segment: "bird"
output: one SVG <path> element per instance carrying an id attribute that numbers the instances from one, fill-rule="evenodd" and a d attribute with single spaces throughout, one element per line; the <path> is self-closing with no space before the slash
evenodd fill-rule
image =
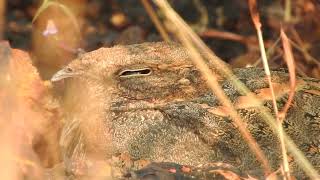
<path id="1" fill-rule="evenodd" d="M 196 166 L 213 162 L 226 162 L 238 168 L 242 171 L 255 173 L 259 176 L 263 175 L 261 164 L 250 150 L 248 145 L 214 93 L 207 87 L 206 80 L 191 60 L 189 52 L 183 47 L 176 43 L 153 42 L 125 45 L 120 45 L 109 48 L 103 48 L 83 54 L 55 74 L 51 79 L 53 83 L 64 81 L 65 86 L 61 102 L 64 113 L 64 124 L 60 139 L 60 143 L 65 164 L 72 172 L 80 172 L 84 165 L 107 159 L 124 152 L 129 154 L 133 159 L 145 159 L 155 162 L 170 162 L 185 165 Z M 318 171 L 320 166 L 320 80 L 309 78 L 298 78 L 298 87 L 295 92 L 294 100 L 283 123 L 284 130 L 304 153 L 306 157 Z M 277 137 L 267 123 L 263 121 L 260 113 L 248 96 L 239 93 L 231 81 L 220 77 L 219 82 L 226 95 L 230 98 L 247 127 L 266 155 L 272 169 L 277 170 L 281 162 L 281 151 Z M 260 98 L 264 106 L 272 112 L 272 101 L 268 92 L 268 85 L 262 68 L 240 68 L 233 69 L 233 73 L 255 94 Z M 272 70 L 272 79 L 276 88 L 277 102 L 280 107 L 284 105 L 288 97 L 289 87 L 288 83 L 289 77 L 287 70 L 283 69 Z M 293 157 L 289 162 L 294 175 L 298 177 L 307 177 Z M 212 71 L 217 71 L 213 63 L 208 59 L 207 64 Z"/>

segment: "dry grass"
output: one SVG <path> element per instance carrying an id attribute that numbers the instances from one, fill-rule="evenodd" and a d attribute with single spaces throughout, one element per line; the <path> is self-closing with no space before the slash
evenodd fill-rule
<path id="1" fill-rule="evenodd" d="M 228 78 L 236 87 L 242 94 L 248 94 L 250 91 L 240 82 L 235 78 L 230 69 L 219 60 L 211 51 L 200 39 L 187 25 L 172 9 L 169 4 L 165 1 L 155 0 L 155 2 L 158 6 L 163 12 L 166 16 L 166 21 L 170 21 L 170 26 L 169 31 L 173 32 L 177 36 L 184 46 L 190 50 L 193 58 L 194 63 L 196 64 L 208 81 L 208 85 L 214 92 L 218 96 L 220 96 L 220 101 L 227 107 L 231 108 L 229 102 L 224 99 L 223 95 L 216 86 L 216 82 L 214 82 L 214 78 L 205 65 L 202 65 L 203 62 L 198 62 L 202 59 L 199 53 L 200 52 L 205 52 L 206 57 L 215 62 L 217 68 L 223 76 Z M 298 149 L 291 139 L 284 133 L 281 127 L 281 122 L 279 119 L 279 115 L 276 115 L 277 122 L 274 117 L 262 107 L 260 107 L 262 114 L 263 119 L 267 122 L 274 131 L 281 141 L 281 146 L 283 151 L 284 157 L 285 170 L 286 178 L 290 178 L 288 163 L 286 159 L 286 149 L 284 143 L 286 146 L 297 160 L 299 164 L 309 177 L 314 178 L 319 176 L 317 172 L 308 161 L 304 156 L 302 152 Z M 257 156 L 260 161 L 264 166 L 267 174 L 269 174 L 268 168 L 267 161 L 262 154 L 254 141 L 249 140 L 248 135 L 243 135 L 249 144 L 251 148 Z M 255 19 L 256 25 L 259 30 L 259 18 L 257 15 L 257 9 L 251 9 L 254 15 L 253 19 Z M 262 35 L 261 31 L 257 31 L 260 37 L 260 45 L 263 50 L 261 51 L 264 55 L 261 58 L 266 58 L 263 44 Z M 231 114 L 230 115 L 235 121 L 239 120 L 237 114 L 231 110 Z M 276 114 L 279 114 L 275 102 L 274 105 Z M 267 75 L 270 77 L 270 71 L 266 67 Z M 259 99 L 253 97 L 255 102 L 259 102 Z M 244 134 L 245 130 L 239 130 Z M 271 80 L 269 77 L 269 83 L 272 84 Z M 198 51 L 194 48 L 199 48 L 199 52 Z"/>
<path id="2" fill-rule="evenodd" d="M 1 162 L 0 169 L 0 179 L 21 179 L 23 175 L 30 176 L 34 179 L 43 179 L 43 167 L 52 165 L 60 161 L 56 146 L 55 131 L 52 135 L 47 128 L 55 127 L 58 132 L 58 125 L 47 124 L 49 119 L 59 121 L 59 113 L 56 106 L 51 98 L 47 95 L 32 97 L 35 95 L 48 93 L 48 87 L 40 81 L 39 75 L 35 71 L 31 65 L 24 65 L 24 67 L 29 67 L 30 72 L 20 72 L 14 76 L 9 80 L 20 82 L 27 87 L 32 87 L 30 92 L 21 96 L 21 92 L 25 93 L 23 87 L 9 86 L 0 81 L 0 91 L 2 114 L 0 118 L 1 129 L 0 138 L 0 144 L 6 144 L 1 151 L 0 158 Z M 203 59 L 210 59 L 216 65 L 218 72 L 231 81 L 241 94 L 248 95 L 250 92 L 233 74 L 231 69 L 212 52 L 169 5 L 166 0 L 154 0 L 155 3 L 165 16 L 165 22 L 161 23 L 150 5 L 149 1 L 141 0 L 148 13 L 161 35 L 165 41 L 171 41 L 168 31 L 176 36 L 183 45 L 189 50 L 195 65 L 199 68 L 206 79 L 210 88 L 218 97 L 222 104 L 229 109 L 230 116 L 238 126 L 241 133 L 253 152 L 264 167 L 266 177 L 272 180 L 273 174 L 269 166 L 268 161 L 255 140 L 245 127 L 246 126 L 230 101 L 219 86 L 216 75 L 206 65 Z M 281 31 L 281 36 L 283 44 L 284 55 L 290 74 L 291 89 L 288 102 L 279 113 L 276 104 L 275 97 L 273 101 L 276 118 L 262 106 L 258 107 L 261 111 L 263 119 L 268 123 L 280 140 L 283 157 L 284 179 L 290 179 L 290 171 L 286 154 L 288 149 L 308 176 L 312 178 L 319 177 L 317 172 L 308 161 L 303 154 L 286 134 L 283 130 L 281 124 L 289 108 L 294 95 L 296 82 L 295 75 L 295 68 L 292 52 L 290 45 L 290 41 L 283 31 Z M 78 21 L 70 10 L 65 6 L 55 2 L 45 0 L 34 17 L 34 21 L 41 19 L 41 14 L 48 8 L 52 6 L 62 9 L 62 12 L 70 18 L 72 26 L 70 34 L 76 33 L 78 37 L 74 39 L 70 39 L 62 37 L 56 37 L 45 43 L 35 35 L 35 42 L 42 41 L 34 47 L 40 49 L 43 45 L 48 47 L 59 44 L 58 50 L 61 46 L 64 50 L 70 48 L 69 53 L 74 54 L 74 48 L 79 41 L 80 35 L 80 28 Z M 262 38 L 261 25 L 259 21 L 259 16 L 256 9 L 253 4 L 251 8 L 252 16 L 256 25 L 262 54 L 262 58 L 266 64 L 266 55 Z M 44 150 L 38 147 L 40 153 L 45 154 L 41 159 L 46 161 L 40 162 L 38 157 L 32 150 L 37 145 L 42 147 L 49 145 L 53 145 Z M 291 0 L 286 0 L 286 21 L 290 21 L 291 17 L 290 7 Z M 248 43 L 248 40 L 232 34 L 224 34 L 224 36 Z M 0 26 L 4 21 L 3 17 L 4 5 L 4 0 L 2 0 L 0 6 Z M 300 48 L 302 44 L 294 44 L 292 45 L 302 51 L 304 55 L 310 59 L 309 54 L 306 49 Z M 274 97 L 270 72 L 265 63 L 266 71 L 266 76 L 268 77 L 272 93 Z M 37 144 L 37 136 L 46 136 L 45 142 L 48 144 Z M 43 26 L 47 25 L 51 20 L 44 16 L 44 20 L 40 20 Z M 42 115 L 34 113 L 34 106 L 39 107 Z M 17 127 L 26 130 L 22 133 L 16 132 Z M 45 109 L 41 109 L 38 104 L 34 105 L 35 102 L 44 105 Z M 252 96 L 254 102 L 260 101 L 259 98 Z M 8 107 L 8 102 L 13 104 L 16 107 Z M 1 73 L 7 75 L 7 70 L 1 70 Z M 4 76 L 0 78 L 9 78 L 11 73 L 9 69 L 9 76 Z M 25 76 L 35 78 L 25 80 Z M 71 47 L 64 47 L 65 44 L 71 45 Z M 12 99 L 6 99 L 5 96 L 12 97 Z M 169 25 L 166 30 L 163 25 Z M 0 28 L 0 37 L 3 31 Z M 68 55 L 63 54 L 63 56 L 72 56 Z M 65 23 L 61 25 L 65 27 Z"/>

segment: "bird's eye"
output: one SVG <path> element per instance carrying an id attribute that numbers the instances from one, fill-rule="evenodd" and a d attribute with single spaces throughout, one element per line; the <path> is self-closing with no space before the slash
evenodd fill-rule
<path id="1" fill-rule="evenodd" d="M 73 69 L 69 67 L 67 67 L 66 70 L 68 72 L 73 72 Z"/>
<path id="2" fill-rule="evenodd" d="M 132 77 L 143 76 L 150 75 L 152 71 L 151 70 L 150 68 L 143 68 L 141 69 L 127 69 L 120 72 L 119 75 L 121 77 Z"/>

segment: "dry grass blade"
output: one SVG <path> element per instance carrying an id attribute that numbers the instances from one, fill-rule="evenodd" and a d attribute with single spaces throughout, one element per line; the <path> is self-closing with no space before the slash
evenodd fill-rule
<path id="1" fill-rule="evenodd" d="M 220 87 L 216 76 L 208 67 L 192 42 L 192 39 L 184 32 L 182 27 L 186 27 L 182 20 L 170 7 L 166 1 L 155 1 L 160 8 L 164 11 L 169 21 L 176 26 L 175 29 L 176 31 L 174 32 L 178 37 L 182 43 L 190 52 L 192 59 L 195 64 L 200 70 L 203 76 L 207 79 L 208 85 L 218 98 L 221 103 L 229 109 L 230 116 L 234 121 L 239 128 L 239 130 L 245 139 L 248 143 L 251 149 L 255 154 L 257 158 L 262 164 L 265 170 L 266 174 L 270 174 L 270 169 L 269 164 L 263 153 L 257 143 L 252 136 L 247 130 L 245 125 L 236 111 L 231 102 L 225 94 L 221 87 Z"/>
<path id="2" fill-rule="evenodd" d="M 244 36 L 230 32 L 215 30 L 217 29 L 208 29 L 205 31 L 200 33 L 201 38 L 202 37 L 206 37 L 219 38 L 229 40 L 240 42 L 246 44 L 256 44 L 248 38 Z"/>
<path id="3" fill-rule="evenodd" d="M 287 64 L 289 70 L 290 80 L 290 91 L 289 95 L 288 100 L 281 112 L 279 114 L 282 120 L 283 121 L 288 110 L 294 97 L 296 86 L 295 64 L 293 56 L 292 51 L 289 40 L 282 28 L 281 30 L 281 35 L 284 52 L 284 58 Z"/>
<path id="4" fill-rule="evenodd" d="M 248 0 L 251 17 L 256 29 L 258 37 L 259 44 L 261 55 L 262 60 L 265 72 L 267 76 L 269 76 L 271 75 L 268 64 L 264 44 L 261 28 L 261 25 L 258 11 L 257 10 L 257 5 L 255 0 Z M 272 86 L 270 86 L 270 89 L 272 89 Z M 276 106 L 275 107 L 276 109 Z"/>
<path id="5" fill-rule="evenodd" d="M 293 47 L 301 52 L 304 57 L 304 59 L 306 62 L 307 63 L 313 63 L 319 66 L 320 68 L 320 62 L 315 58 L 308 52 L 309 50 L 307 43 L 303 41 L 298 33 L 293 27 L 289 28 L 291 35 L 292 33 L 293 38 L 292 39 L 294 40 L 289 39 L 289 40 Z"/>
<path id="6" fill-rule="evenodd" d="M 276 50 L 277 46 L 280 41 L 280 37 L 279 36 L 269 48 L 268 48 L 266 53 L 268 56 L 269 58 Z M 261 57 L 252 65 L 255 67 L 257 67 L 261 62 Z"/>
<path id="7" fill-rule="evenodd" d="M 141 0 L 141 2 L 143 5 L 146 11 L 150 17 L 150 18 L 154 24 L 161 36 L 164 41 L 168 42 L 172 41 L 171 40 L 168 34 L 159 20 L 157 16 L 149 2 L 149 0 Z"/>
<path id="8" fill-rule="evenodd" d="M 186 23 L 179 18 L 178 20 L 178 28 L 183 31 L 183 33 L 188 35 L 199 49 L 204 53 L 204 56 L 210 60 L 221 74 L 225 77 L 228 78 L 238 91 L 243 95 L 250 93 L 250 90 L 241 82 L 238 79 L 232 72 L 228 66 L 208 48 L 202 40 L 190 29 Z M 288 148 L 297 162 L 299 164 L 309 177 L 314 178 L 319 177 L 317 172 L 303 154 L 297 147 L 290 137 L 289 138 L 285 132 L 284 134 L 284 138 L 287 144 Z M 263 106 L 258 106 L 258 110 L 261 111 L 261 115 L 262 119 L 266 122 L 277 136 L 279 136 L 277 131 L 278 127 L 276 122 L 273 117 L 267 109 Z M 172 13 L 175 14 L 169 6 L 169 11 L 170 15 L 166 15 L 168 19 L 172 19 Z M 158 5 L 161 9 L 167 13 L 168 8 L 164 8 Z M 259 100 L 256 96 L 252 96 L 254 101 L 259 102 Z M 154 1 L 157 3 L 167 3 L 162 1 Z M 177 21 L 173 22 L 177 23 Z"/>
<path id="9" fill-rule="evenodd" d="M 254 25 L 256 29 L 260 29 L 261 28 L 260 17 L 257 9 L 257 5 L 256 0 L 248 0 L 249 8 L 251 17 L 253 21 Z"/>
<path id="10" fill-rule="evenodd" d="M 272 101 L 275 115 L 277 120 L 278 128 L 277 128 L 279 136 L 282 155 L 284 168 L 284 175 L 285 179 L 289 179 L 290 178 L 290 174 L 289 165 L 287 158 L 287 152 L 283 135 L 282 121 L 280 119 L 279 113 L 278 109 L 275 95 L 273 85 L 272 86 L 271 74 L 270 72 L 266 54 L 264 44 L 261 28 L 261 25 L 259 15 L 257 8 L 257 5 L 255 0 L 248 0 L 251 17 L 256 29 L 258 37 L 260 50 L 262 58 L 262 60 L 264 68 L 268 81 L 269 84 L 272 97 Z"/>
<path id="11" fill-rule="evenodd" d="M 291 15 L 291 3 L 292 5 L 291 0 L 285 0 L 285 5 L 284 20 L 286 22 L 290 22 L 292 20 Z"/>
<path id="12" fill-rule="evenodd" d="M 194 62 L 196 65 L 201 71 L 206 79 L 208 84 L 211 89 L 226 108 L 229 109 L 229 114 L 230 116 L 234 121 L 237 125 L 240 131 L 244 138 L 248 143 L 250 148 L 254 152 L 258 159 L 262 164 L 266 172 L 266 174 L 268 174 L 270 170 L 267 159 L 266 158 L 259 146 L 248 130 L 247 131 L 246 126 L 243 122 L 243 121 L 236 111 L 231 102 L 225 94 L 221 87 L 220 86 L 217 79 L 217 75 L 210 71 L 207 66 L 204 62 L 202 58 L 197 51 L 190 41 L 184 35 L 180 34 L 181 35 L 178 35 L 183 45 L 186 46 L 190 53 L 193 58 Z"/>
<path id="13" fill-rule="evenodd" d="M 298 44 L 293 41 L 294 40 L 289 39 L 290 44 L 297 50 L 301 52 L 303 54 L 304 58 L 309 60 L 313 62 L 311 63 L 315 63 L 315 64 L 320 67 L 320 62 L 315 58 L 309 54 L 307 50 L 303 47 L 302 47 Z"/>

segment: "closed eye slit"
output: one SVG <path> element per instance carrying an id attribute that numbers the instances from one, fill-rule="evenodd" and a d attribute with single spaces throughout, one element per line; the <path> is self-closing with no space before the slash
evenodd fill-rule
<path id="1" fill-rule="evenodd" d="M 151 72 L 152 72 L 150 68 L 143 68 L 139 69 L 128 69 L 124 70 L 119 73 L 119 76 L 123 78 L 128 77 L 146 76 L 151 74 Z"/>

